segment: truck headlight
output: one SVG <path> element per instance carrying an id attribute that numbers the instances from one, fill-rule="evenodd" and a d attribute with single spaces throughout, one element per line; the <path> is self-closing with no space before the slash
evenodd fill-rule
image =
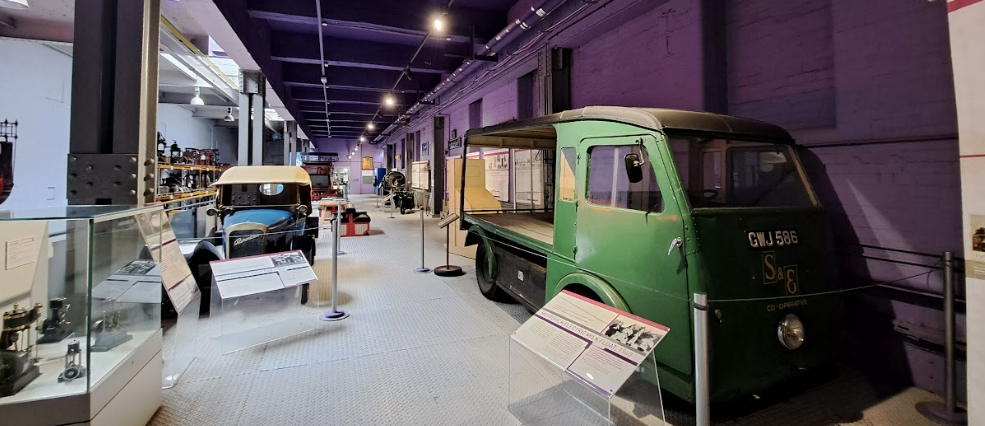
<path id="1" fill-rule="evenodd" d="M 801 321 L 796 315 L 788 314 L 781 320 L 777 331 L 780 342 L 785 348 L 792 350 L 799 348 L 803 344 L 805 337 L 804 327 Z"/>

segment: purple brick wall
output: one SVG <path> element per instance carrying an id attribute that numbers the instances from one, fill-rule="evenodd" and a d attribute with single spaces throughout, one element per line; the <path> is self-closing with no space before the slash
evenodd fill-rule
<path id="1" fill-rule="evenodd" d="M 496 87 L 495 89 L 483 97 L 482 108 L 482 125 L 487 126 L 497 124 L 516 119 L 518 109 L 517 102 L 517 82 L 514 78 Z"/>
<path id="2" fill-rule="evenodd" d="M 572 61 L 572 104 L 574 108 L 595 105 L 638 106 L 701 110 L 703 97 L 700 38 L 700 25 L 699 2 L 691 0 L 672 0 L 574 49 Z"/>
<path id="3" fill-rule="evenodd" d="M 828 1 L 794 2 L 779 0 L 728 1 L 726 18 L 728 99 L 730 113 L 739 116 L 766 119 L 790 129 L 830 127 L 835 124 L 834 60 L 831 5 Z"/>

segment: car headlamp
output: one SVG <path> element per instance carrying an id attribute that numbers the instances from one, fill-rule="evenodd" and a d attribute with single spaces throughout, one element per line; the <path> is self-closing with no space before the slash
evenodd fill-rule
<path id="1" fill-rule="evenodd" d="M 781 321 L 778 327 L 777 333 L 781 344 L 786 348 L 792 350 L 799 348 L 803 344 L 805 337 L 805 332 L 803 324 L 797 316 L 792 314 L 787 314 Z"/>

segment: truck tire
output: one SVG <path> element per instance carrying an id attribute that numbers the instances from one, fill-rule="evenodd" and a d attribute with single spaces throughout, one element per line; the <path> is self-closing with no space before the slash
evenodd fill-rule
<path id="1" fill-rule="evenodd" d="M 499 302 L 504 302 L 511 299 L 498 285 L 495 279 L 491 278 L 491 274 L 489 262 L 487 261 L 486 246 L 481 241 L 478 245 L 476 253 L 476 274 L 478 287 L 481 294 L 488 299 Z"/>

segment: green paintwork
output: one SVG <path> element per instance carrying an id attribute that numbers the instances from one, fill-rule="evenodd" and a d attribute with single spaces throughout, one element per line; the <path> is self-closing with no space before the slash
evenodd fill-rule
<path id="1" fill-rule="evenodd" d="M 836 294 L 767 301 L 741 302 L 714 302 L 718 300 L 787 296 L 786 287 L 780 284 L 764 284 L 763 252 L 772 250 L 779 266 L 797 265 L 797 294 L 817 293 L 836 288 L 829 264 L 830 243 L 821 207 L 772 209 L 746 208 L 691 209 L 664 134 L 625 123 L 589 120 L 556 123 L 558 159 L 562 148 L 575 147 L 577 154 L 575 200 L 567 203 L 555 194 L 555 247 L 482 221 L 480 215 L 465 215 L 464 223 L 479 233 L 483 244 L 496 244 L 489 237 L 547 256 L 546 295 L 549 299 L 571 284 L 590 288 L 607 304 L 670 327 L 670 331 L 654 352 L 662 388 L 684 399 L 694 401 L 693 362 L 693 310 L 690 303 L 691 294 L 705 291 L 711 301 L 711 400 L 723 401 L 764 391 L 779 382 L 833 364 L 840 340 L 841 301 Z M 588 151 L 594 145 L 631 145 L 642 137 L 663 198 L 663 212 L 647 212 L 596 206 L 586 201 Z M 790 351 L 780 345 L 776 328 L 783 316 L 789 313 L 797 314 L 805 323 L 806 339 L 803 347 Z M 800 244 L 766 250 L 750 247 L 747 236 L 750 231 L 796 230 Z M 676 238 L 683 238 L 683 246 L 668 251 Z M 778 308 L 783 302 L 795 302 L 798 306 Z M 721 312 L 721 322 L 715 319 L 715 310 Z"/>

